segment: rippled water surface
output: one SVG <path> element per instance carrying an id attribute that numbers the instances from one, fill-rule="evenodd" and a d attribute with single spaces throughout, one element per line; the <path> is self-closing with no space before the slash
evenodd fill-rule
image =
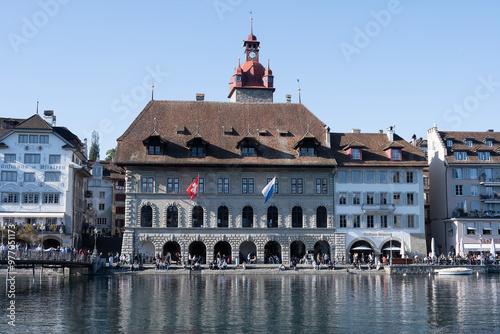
<path id="1" fill-rule="evenodd" d="M 4 286 L 0 298 L 1 313 L 0 332 L 31 333 L 190 333 L 195 332 L 212 333 L 239 332 L 258 333 L 293 332 L 298 333 L 368 332 L 381 333 L 428 332 L 449 333 L 496 333 L 500 332 L 500 295 L 498 289 L 500 278 L 499 274 L 447 277 L 427 276 L 337 275 L 206 276 L 200 275 L 87 276 L 55 277 L 38 277 L 35 284 L 30 276 L 16 277 L 16 329 L 8 325 L 7 310 L 9 300 L 5 286 L 5 274 L 0 282 Z"/>

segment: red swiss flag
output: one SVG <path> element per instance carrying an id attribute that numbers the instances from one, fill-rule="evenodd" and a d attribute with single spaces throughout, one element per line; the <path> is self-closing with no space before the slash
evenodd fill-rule
<path id="1" fill-rule="evenodd" d="M 189 194 L 191 200 L 197 196 L 198 195 L 199 187 L 199 175 L 191 184 L 187 189 L 187 193 Z"/>

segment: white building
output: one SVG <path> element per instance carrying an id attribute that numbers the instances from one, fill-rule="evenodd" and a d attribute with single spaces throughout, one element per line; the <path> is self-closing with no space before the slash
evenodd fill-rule
<path id="1" fill-rule="evenodd" d="M 413 257 L 416 251 L 420 256 L 426 255 L 423 172 L 427 164 L 423 151 L 407 142 L 395 134 L 393 127 L 389 127 L 386 133 L 363 133 L 355 128 L 352 133 L 333 133 L 331 143 L 336 152 L 337 170 L 335 174 L 335 219 L 337 232 L 346 232 L 346 250 L 351 258 L 354 253 L 379 256 L 391 254 L 395 257 Z"/>
<path id="2" fill-rule="evenodd" d="M 81 242 L 81 232 L 85 209 L 84 190 L 84 178 L 90 176 L 85 168 L 86 162 L 84 147 L 78 137 L 66 128 L 55 126 L 55 117 L 52 111 L 45 111 L 45 121 L 40 115 L 36 114 L 26 120 L 0 118 L 0 169 L 1 173 L 0 186 L 1 201 L 0 206 L 0 219 L 4 224 L 11 223 L 21 225 L 28 223 L 37 225 L 39 229 L 44 225 L 43 241 L 45 246 L 70 246 L 79 247 Z"/>

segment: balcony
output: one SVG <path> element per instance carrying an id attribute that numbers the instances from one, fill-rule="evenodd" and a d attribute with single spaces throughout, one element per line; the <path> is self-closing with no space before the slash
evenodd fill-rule
<path id="1" fill-rule="evenodd" d="M 500 186 L 500 177 L 496 177 L 496 178 L 481 176 L 479 180 L 480 180 L 479 184 L 485 186 L 490 186 L 488 187 L 495 186 Z"/>
<path id="2" fill-rule="evenodd" d="M 480 200 L 481 202 L 490 203 L 500 203 L 500 194 L 496 193 L 490 195 L 488 194 L 486 194 L 480 195 Z"/>
<path id="3" fill-rule="evenodd" d="M 395 205 L 393 204 L 363 204 L 361 207 L 364 213 L 373 214 L 389 214 L 394 212 L 395 210 Z"/>
<path id="4" fill-rule="evenodd" d="M 500 218 L 500 211 L 486 210 L 480 211 L 482 210 L 465 211 L 462 209 L 455 209 L 452 214 L 452 218 L 484 218 L 489 219 Z"/>

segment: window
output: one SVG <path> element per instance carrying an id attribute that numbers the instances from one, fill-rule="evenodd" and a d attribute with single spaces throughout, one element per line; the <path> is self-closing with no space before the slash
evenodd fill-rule
<path id="1" fill-rule="evenodd" d="M 255 148 L 253 147 L 243 147 L 241 148 L 242 156 L 245 157 L 255 157 Z"/>
<path id="2" fill-rule="evenodd" d="M 478 172 L 477 168 L 471 168 L 470 171 L 470 179 L 475 180 L 479 179 L 478 178 Z"/>
<path id="3" fill-rule="evenodd" d="M 115 194 L 115 201 L 117 201 L 121 202 L 125 201 L 126 195 L 124 194 Z"/>
<path id="4" fill-rule="evenodd" d="M 154 178 L 152 177 L 142 177 L 141 182 L 141 192 L 146 193 L 153 193 L 154 191 Z"/>
<path id="5" fill-rule="evenodd" d="M 492 169 L 490 168 L 485 168 L 484 171 L 485 177 L 486 175 L 485 181 L 492 181 Z"/>
<path id="6" fill-rule="evenodd" d="M 492 140 L 488 140 L 486 141 L 487 147 L 492 147 L 493 145 L 493 141 Z"/>
<path id="7" fill-rule="evenodd" d="M 217 192 L 220 193 L 229 193 L 229 179 L 227 178 L 218 178 L 217 189 L 218 189 Z"/>
<path id="8" fill-rule="evenodd" d="M 415 216 L 413 215 L 408 215 L 408 228 L 414 228 L 415 226 Z"/>
<path id="9" fill-rule="evenodd" d="M 270 206 L 267 210 L 267 224 L 268 228 L 277 228 L 278 226 L 278 209 L 274 206 Z"/>
<path id="10" fill-rule="evenodd" d="M 99 180 L 93 179 L 95 180 L 91 180 L 90 185 L 90 186 L 94 186 L 96 187 L 101 186 L 101 182 L 100 178 Z"/>
<path id="11" fill-rule="evenodd" d="M 355 183 L 360 183 L 361 181 L 361 173 L 358 171 L 353 171 L 352 174 L 352 182 Z"/>
<path id="12" fill-rule="evenodd" d="M 458 151 L 454 153 L 455 160 L 460 161 L 468 160 L 467 159 L 467 152 L 463 151 Z"/>
<path id="13" fill-rule="evenodd" d="M 455 179 L 462 179 L 462 169 L 460 168 L 453 168 L 452 171 L 452 178 Z"/>
<path id="14" fill-rule="evenodd" d="M 292 210 L 292 227 L 295 228 L 302 228 L 303 226 L 303 215 L 302 208 L 298 206 L 295 206 Z"/>
<path id="15" fill-rule="evenodd" d="M 98 176 L 98 177 L 102 176 L 102 167 L 96 166 L 92 168 L 92 175 L 94 176 Z"/>
<path id="16" fill-rule="evenodd" d="M 356 205 L 360 205 L 361 200 L 361 196 L 360 192 L 354 192 L 353 195 L 353 203 L 351 204 Z"/>
<path id="17" fill-rule="evenodd" d="M 455 185 L 455 196 L 463 196 L 463 185 Z"/>
<path id="18" fill-rule="evenodd" d="M 300 147 L 300 154 L 301 156 L 305 156 L 314 157 L 315 155 L 315 149 L 313 148 L 306 148 L 302 147 L 301 149 Z"/>
<path id="19" fill-rule="evenodd" d="M 203 227 L 203 208 L 200 206 L 196 206 L 195 208 L 194 206 L 192 213 L 192 217 L 193 227 Z"/>
<path id="20" fill-rule="evenodd" d="M 148 155 L 161 155 L 161 146 L 159 145 L 152 145 L 148 146 Z"/>
<path id="21" fill-rule="evenodd" d="M 468 147 L 472 147 L 473 145 L 473 140 L 470 140 L 470 139 L 466 141 L 466 143 Z"/>
<path id="22" fill-rule="evenodd" d="M 61 156 L 59 155 L 49 155 L 49 164 L 60 164 L 61 162 Z"/>
<path id="23" fill-rule="evenodd" d="M 13 171 L 2 171 L 1 176 L 1 180 L 4 181 L 17 181 L 17 172 Z"/>
<path id="24" fill-rule="evenodd" d="M 347 193 L 343 192 L 339 194 L 339 205 L 346 205 L 347 203 Z"/>
<path id="25" fill-rule="evenodd" d="M 203 157 L 204 155 L 204 150 L 202 146 L 192 146 L 190 149 L 190 156 L 193 157 Z"/>
<path id="26" fill-rule="evenodd" d="M 387 183 L 387 172 L 385 171 L 380 171 L 379 174 L 380 183 Z"/>
<path id="27" fill-rule="evenodd" d="M 19 194 L 17 193 L 2 193 L 2 203 L 19 203 Z"/>
<path id="28" fill-rule="evenodd" d="M 374 172 L 372 171 L 367 171 L 366 174 L 366 182 L 371 183 L 375 182 L 374 181 Z"/>
<path id="29" fill-rule="evenodd" d="M 346 215 L 340 215 L 339 218 L 339 228 L 346 228 L 347 226 L 347 219 Z"/>
<path id="30" fill-rule="evenodd" d="M 179 178 L 167 178 L 167 193 L 179 193 Z"/>
<path id="31" fill-rule="evenodd" d="M 35 173 L 24 173 L 24 182 L 35 182 Z"/>
<path id="32" fill-rule="evenodd" d="M 204 178 L 199 178 L 199 184 L 198 193 L 204 193 Z M 196 179 L 197 178 L 192 178 L 192 182 L 194 182 Z"/>
<path id="33" fill-rule="evenodd" d="M 35 204 L 39 203 L 39 194 L 37 193 L 24 193 L 23 196 L 23 203 L 26 204 Z"/>
<path id="34" fill-rule="evenodd" d="M 28 135 L 19 135 L 19 143 L 28 143 Z"/>
<path id="35" fill-rule="evenodd" d="M 480 161 L 489 161 L 490 159 L 490 152 L 478 152 L 478 157 Z"/>
<path id="36" fill-rule="evenodd" d="M 99 210 L 103 211 L 104 209 L 105 211 L 105 204 L 103 203 L 99 203 Z"/>
<path id="37" fill-rule="evenodd" d="M 242 178 L 242 193 L 245 194 L 253 194 L 254 192 L 254 179 L 252 178 Z"/>
<path id="38" fill-rule="evenodd" d="M 423 185 L 427 187 L 430 186 L 430 182 L 429 177 L 425 176 L 423 178 Z"/>
<path id="39" fill-rule="evenodd" d="M 394 228 L 400 228 L 401 226 L 401 216 L 397 215 L 398 216 L 394 216 Z"/>
<path id="40" fill-rule="evenodd" d="M 316 227 L 319 228 L 327 228 L 327 211 L 325 207 L 323 206 L 321 206 L 317 208 L 316 217 Z"/>
<path id="41" fill-rule="evenodd" d="M 45 193 L 44 195 L 43 193 L 42 200 L 43 204 L 58 204 L 59 202 L 59 193 Z"/>
<path id="42" fill-rule="evenodd" d="M 97 224 L 100 225 L 106 225 L 107 223 L 107 218 L 97 218 Z"/>
<path id="43" fill-rule="evenodd" d="M 382 217 L 381 215 L 381 228 L 387 228 L 388 226 L 388 217 L 387 215 L 383 215 Z"/>
<path id="44" fill-rule="evenodd" d="M 400 183 L 400 172 L 398 171 L 394 171 L 393 174 L 393 183 Z"/>
<path id="45" fill-rule="evenodd" d="M 414 202 L 414 194 L 412 193 L 407 193 L 407 205 L 412 205 L 416 204 Z"/>
<path id="46" fill-rule="evenodd" d="M 279 185 L 278 178 L 276 178 L 275 181 L 274 189 L 273 193 L 276 194 L 280 193 L 279 192 Z M 266 185 L 270 183 L 272 180 L 272 178 L 267 178 L 266 183 Z"/>
<path id="47" fill-rule="evenodd" d="M 242 211 L 242 227 L 245 228 L 249 228 L 253 227 L 253 208 L 250 206 L 245 206 Z"/>
<path id="48" fill-rule="evenodd" d="M 29 135 L 29 143 L 38 143 L 38 135 Z"/>
<path id="49" fill-rule="evenodd" d="M 141 227 L 152 227 L 152 223 L 153 215 L 152 207 L 148 205 L 141 207 Z"/>
<path id="50" fill-rule="evenodd" d="M 341 183 L 346 183 L 347 181 L 347 172 L 345 171 L 339 171 L 338 174 L 338 182 Z"/>
<path id="51" fill-rule="evenodd" d="M 491 235 L 492 233 L 491 223 L 489 222 L 484 222 L 483 225 L 483 235 Z"/>
<path id="52" fill-rule="evenodd" d="M 479 195 L 478 190 L 478 186 L 476 185 L 471 185 L 470 188 L 470 195 L 473 196 L 477 196 Z"/>
<path id="53" fill-rule="evenodd" d="M 36 164 L 40 163 L 40 154 L 25 154 L 24 157 L 24 163 L 31 163 Z"/>
<path id="54" fill-rule="evenodd" d="M 392 149 L 392 160 L 396 161 L 400 161 L 401 159 L 401 150 L 399 149 Z"/>
<path id="55" fill-rule="evenodd" d="M 125 207 L 116 207 L 115 209 L 115 213 L 118 214 L 125 214 Z"/>
<path id="56" fill-rule="evenodd" d="M 40 135 L 40 143 L 43 144 L 48 144 L 49 142 L 49 136 L 47 135 Z"/>
<path id="57" fill-rule="evenodd" d="M 217 227 L 220 228 L 227 228 L 228 226 L 229 215 L 228 214 L 228 209 L 226 206 L 222 206 L 218 208 L 217 219 Z"/>
<path id="58" fill-rule="evenodd" d="M 301 178 L 292 178 L 291 181 L 291 193 L 294 194 L 302 194 L 303 192 L 303 179 Z"/>
<path id="59" fill-rule="evenodd" d="M 406 182 L 409 183 L 413 183 L 414 181 L 413 172 L 406 172 Z"/>
<path id="60" fill-rule="evenodd" d="M 100 193 L 99 191 L 99 197 L 100 199 L 104 199 L 105 197 L 105 192 L 101 191 Z"/>
<path id="61" fill-rule="evenodd" d="M 355 160 L 360 160 L 361 158 L 360 149 L 358 148 L 353 148 L 351 152 L 352 152 L 352 159 Z"/>
<path id="62" fill-rule="evenodd" d="M 169 206 L 167 210 L 167 227 L 178 227 L 178 210 L 176 206 Z"/>
<path id="63" fill-rule="evenodd" d="M 388 204 L 387 197 L 388 194 L 386 193 L 380 193 L 380 204 L 385 205 L 383 204 Z"/>
<path id="64" fill-rule="evenodd" d="M 374 216 L 372 215 L 367 215 L 367 228 L 374 228 Z"/>
<path id="65" fill-rule="evenodd" d="M 374 204 L 374 193 L 367 193 L 366 196 L 366 204 Z"/>
<path id="66" fill-rule="evenodd" d="M 353 228 L 359 228 L 361 227 L 360 220 L 361 222 L 360 216 L 361 215 L 354 215 L 353 218 Z"/>
<path id="67" fill-rule="evenodd" d="M 16 155 L 14 154 L 5 154 L 4 157 L 4 163 L 8 163 L 15 162 L 16 158 Z"/>
<path id="68" fill-rule="evenodd" d="M 316 193 L 319 194 L 327 194 L 328 192 L 327 180 L 326 178 L 322 179 L 318 178 L 316 180 Z"/>
<path id="69" fill-rule="evenodd" d="M 394 193 L 393 196 L 393 204 L 398 205 L 400 205 L 401 204 L 400 199 L 400 194 L 398 193 Z"/>
<path id="70" fill-rule="evenodd" d="M 449 139 L 448 139 L 446 143 L 447 143 L 446 146 L 448 147 L 452 147 L 453 145 L 453 140 Z"/>

